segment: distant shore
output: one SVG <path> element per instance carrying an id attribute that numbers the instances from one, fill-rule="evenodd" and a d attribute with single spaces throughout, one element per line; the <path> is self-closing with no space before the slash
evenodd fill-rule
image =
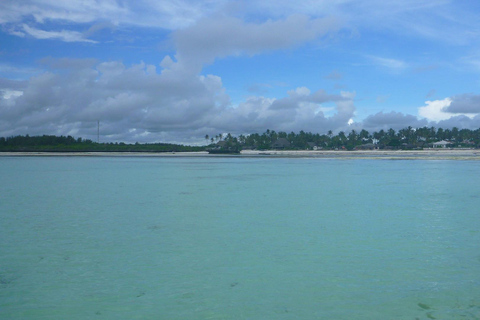
<path id="1" fill-rule="evenodd" d="M 307 157 L 320 158 L 343 159 L 406 159 L 404 160 L 413 159 L 448 160 L 480 160 L 480 149 L 425 149 L 423 150 L 367 150 L 345 151 L 328 150 L 310 151 L 242 151 L 243 156 L 251 154 L 261 155 L 291 157 Z"/>
<path id="2" fill-rule="evenodd" d="M 195 152 L 90 152 L 0 152 L 0 157 L 31 157 L 35 156 L 48 157 L 150 157 L 268 157 L 321 158 L 334 158 L 347 159 L 351 158 L 376 159 L 418 159 L 471 160 L 480 160 L 480 149 L 445 149 L 406 150 L 367 150 L 347 151 L 325 150 L 312 151 L 308 150 L 267 150 L 263 151 L 253 150 L 244 150 L 238 155 L 212 155 L 205 151 Z"/>

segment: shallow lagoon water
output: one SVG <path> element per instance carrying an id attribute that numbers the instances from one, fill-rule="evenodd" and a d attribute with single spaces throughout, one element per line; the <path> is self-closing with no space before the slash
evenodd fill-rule
<path id="1" fill-rule="evenodd" d="M 0 319 L 423 319 L 480 319 L 480 161 L 470 161 L 267 158 L 213 158 L 65 157 L 43 158 L 4 157 L 0 162 Z"/>

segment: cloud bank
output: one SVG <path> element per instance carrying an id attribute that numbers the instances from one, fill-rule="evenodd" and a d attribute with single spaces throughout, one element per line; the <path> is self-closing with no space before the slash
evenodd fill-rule
<path id="1" fill-rule="evenodd" d="M 98 62 L 86 59 L 45 59 L 43 63 L 48 64 L 52 71 L 33 77 L 27 81 L 0 80 L 2 95 L 0 99 L 0 137 L 26 133 L 33 135 L 46 133 L 78 136 L 95 139 L 98 120 L 101 124 L 101 135 L 105 141 L 147 142 L 162 141 L 189 143 L 199 143 L 206 134 L 213 135 L 220 133 L 245 134 L 264 131 L 268 128 L 278 131 L 308 131 L 325 133 L 329 130 L 338 131 L 364 128 L 373 132 L 381 129 L 432 126 L 475 128 L 480 126 L 480 112 L 477 105 L 478 95 L 463 95 L 436 101 L 427 101 L 427 106 L 421 107 L 419 113 L 423 118 L 397 112 L 379 112 L 351 125 L 349 120 L 355 117 L 355 93 L 349 92 L 334 94 L 321 89 L 313 91 L 303 86 L 286 92 L 283 98 L 269 98 L 252 95 L 236 106 L 232 105 L 219 76 L 211 75 L 204 76 L 174 73 L 170 68 L 158 68 L 144 63 L 128 67 L 120 62 Z M 470 117 L 460 114 L 469 111 Z"/>
<path id="2" fill-rule="evenodd" d="M 27 133 L 31 135 L 48 133 L 79 136 L 93 138 L 96 133 L 97 120 L 101 122 L 102 135 L 111 141 L 197 141 L 206 134 L 210 135 L 226 132 L 237 134 L 263 131 L 267 128 L 278 130 L 303 130 L 320 131 L 324 128 L 334 129 L 345 125 L 355 112 L 352 93 L 329 94 L 321 89 L 311 93 L 308 88 L 300 88 L 288 92 L 284 98 L 275 99 L 258 96 L 251 96 L 237 106 L 232 106 L 219 77 L 212 75 L 205 76 L 175 73 L 171 69 L 142 64 L 126 67 L 122 62 L 107 62 L 95 63 L 91 60 L 48 59 L 44 61 L 53 70 L 34 77 L 27 81 L 0 80 L 5 92 L 0 100 L 0 137 Z M 334 115 L 325 117 L 323 104 L 335 105 Z M 7 94 L 16 91 L 22 94 Z"/>

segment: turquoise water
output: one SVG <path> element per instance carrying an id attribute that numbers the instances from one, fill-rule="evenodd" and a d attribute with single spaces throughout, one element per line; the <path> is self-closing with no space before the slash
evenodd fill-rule
<path id="1" fill-rule="evenodd" d="M 480 319 L 480 161 L 303 159 L 297 158 L 239 158 L 44 157 L 1 157 L 0 165 L 0 319 L 411 319 Z"/>

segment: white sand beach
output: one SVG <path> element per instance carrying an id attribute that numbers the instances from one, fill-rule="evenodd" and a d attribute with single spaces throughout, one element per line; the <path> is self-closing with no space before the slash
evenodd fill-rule
<path id="1" fill-rule="evenodd" d="M 340 158 L 345 159 L 349 158 L 378 159 L 439 159 L 462 160 L 480 160 L 480 149 L 426 149 L 422 150 L 361 150 L 349 151 L 325 150 L 311 151 L 307 150 L 295 151 L 291 150 L 279 151 L 262 151 L 246 150 L 241 152 L 242 155 L 262 155 L 273 156 L 296 157 L 308 157 L 331 158 Z"/>

